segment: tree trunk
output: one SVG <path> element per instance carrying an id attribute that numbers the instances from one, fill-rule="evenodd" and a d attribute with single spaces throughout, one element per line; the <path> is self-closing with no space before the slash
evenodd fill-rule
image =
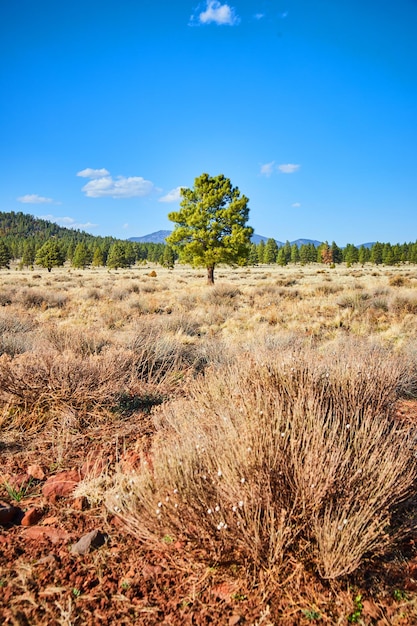
<path id="1" fill-rule="evenodd" d="M 213 285 L 214 283 L 214 265 L 212 266 L 207 267 L 207 281 L 209 285 Z"/>

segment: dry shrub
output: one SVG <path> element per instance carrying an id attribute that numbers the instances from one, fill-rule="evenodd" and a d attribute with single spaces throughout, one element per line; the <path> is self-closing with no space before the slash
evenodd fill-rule
<path id="1" fill-rule="evenodd" d="M 327 351 L 265 348 L 246 353 L 239 362 L 215 367 L 189 385 L 189 399 L 174 402 L 161 409 L 152 457 L 137 473 L 115 475 L 114 486 L 107 494 L 107 505 L 141 541 L 157 543 L 165 536 L 186 538 L 204 550 L 208 559 L 225 558 L 249 564 L 256 570 L 273 569 L 276 574 L 295 558 L 313 566 L 323 578 L 333 579 L 353 572 L 366 557 L 389 550 L 398 537 L 407 533 L 415 523 L 405 516 L 406 505 L 416 496 L 416 473 L 412 434 L 395 423 L 391 410 L 398 396 L 416 382 L 410 378 L 407 362 L 371 345 L 349 343 L 330 346 Z"/>
<path id="2" fill-rule="evenodd" d="M 165 320 L 161 322 L 152 321 L 136 326 L 127 345 L 134 355 L 136 367 L 136 376 L 141 380 L 159 384 L 163 383 L 169 387 L 174 383 L 188 374 L 200 370 L 206 365 L 207 361 L 201 346 L 196 346 L 188 342 L 183 342 L 180 334 L 174 335 L 167 333 L 164 329 Z M 192 331 L 191 325 L 188 331 Z"/>
<path id="3" fill-rule="evenodd" d="M 315 290 L 315 294 L 318 296 L 327 296 L 332 295 L 341 291 L 345 288 L 344 287 L 340 285 L 325 285 L 323 284 L 318 286 Z"/>
<path id="4" fill-rule="evenodd" d="M 10 311 L 6 311 L 8 312 L 0 313 L 0 334 L 6 333 L 17 334 L 23 333 L 27 333 L 31 331 L 35 328 L 35 323 L 32 318 L 25 314 L 21 314 L 14 310 L 12 315 Z"/>
<path id="5" fill-rule="evenodd" d="M 99 301 L 102 297 L 102 295 L 99 289 L 93 287 L 93 288 L 88 289 L 84 295 L 83 293 L 83 297 L 87 300 L 92 300 Z"/>
<path id="6" fill-rule="evenodd" d="M 385 298 L 379 297 L 375 297 L 372 301 L 371 306 L 373 309 L 385 312 L 388 312 L 389 309 L 388 302 Z"/>
<path id="7" fill-rule="evenodd" d="M 357 311 L 362 312 L 368 308 L 369 304 L 370 297 L 368 293 L 361 293 L 363 292 L 356 293 L 354 292 L 340 297 L 337 301 L 337 305 L 341 308 L 350 308 Z"/>
<path id="8" fill-rule="evenodd" d="M 20 296 L 20 300 L 23 306 L 28 309 L 33 308 L 41 308 L 45 309 L 50 308 L 63 308 L 67 302 L 67 297 L 63 294 L 51 291 L 38 290 L 31 288 L 23 290 Z"/>
<path id="9" fill-rule="evenodd" d="M 11 356 L 25 352 L 31 349 L 33 344 L 33 331 L 35 327 L 33 320 L 26 316 L 14 311 L 12 316 L 8 310 L 7 314 L 0 315 L 0 355 L 5 353 Z"/>
<path id="10" fill-rule="evenodd" d="M 216 305 L 220 305 L 231 304 L 241 293 L 240 289 L 234 285 L 224 284 L 220 283 L 208 289 L 204 296 L 204 301 L 210 304 Z"/>
<path id="11" fill-rule="evenodd" d="M 410 280 L 404 276 L 399 275 L 395 275 L 391 277 L 390 277 L 388 282 L 390 286 L 398 287 L 410 285 Z"/>
<path id="12" fill-rule="evenodd" d="M 0 293 L 0 306 L 6 306 L 11 305 L 15 298 L 15 291 L 16 290 L 12 289 L 7 290 L 3 289 Z"/>
<path id="13" fill-rule="evenodd" d="M 398 296 L 393 299 L 391 304 L 391 308 L 394 313 L 398 315 L 401 315 L 409 313 L 413 314 L 417 314 L 417 297 L 413 296 L 412 297 L 404 296 Z"/>
<path id="14" fill-rule="evenodd" d="M 100 332 L 98 333 L 88 329 L 66 326 L 62 326 L 52 323 L 42 328 L 39 339 L 39 343 L 46 343 L 59 353 L 71 352 L 83 356 L 98 354 L 106 347 L 110 345 L 111 343 L 107 335 Z"/>
<path id="15" fill-rule="evenodd" d="M 106 349 L 99 355 L 82 355 L 71 353 L 61 354 L 51 350 L 42 352 L 21 354 L 12 358 L 5 354 L 0 357 L 0 401 L 6 411 L 6 416 L 18 419 L 20 425 L 24 425 L 25 421 L 32 422 L 35 415 L 40 420 L 69 407 L 84 414 L 95 409 L 113 407 L 116 396 L 124 390 L 131 377 L 133 354 L 126 350 Z"/>

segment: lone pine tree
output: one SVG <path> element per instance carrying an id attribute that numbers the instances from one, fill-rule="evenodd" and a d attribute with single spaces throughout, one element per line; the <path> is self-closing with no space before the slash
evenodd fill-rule
<path id="1" fill-rule="evenodd" d="M 248 198 L 241 194 L 237 187 L 232 187 L 231 181 L 222 174 L 212 177 L 204 173 L 196 178 L 192 189 L 182 188 L 180 210 L 168 214 L 168 218 L 176 224 L 173 232 L 166 238 L 166 242 L 178 252 L 180 261 L 190 264 L 195 267 L 205 267 L 207 271 L 208 284 L 214 284 L 214 269 L 217 264 L 240 265 L 247 261 L 250 249 L 250 239 L 254 229 L 246 225 L 249 217 Z"/>

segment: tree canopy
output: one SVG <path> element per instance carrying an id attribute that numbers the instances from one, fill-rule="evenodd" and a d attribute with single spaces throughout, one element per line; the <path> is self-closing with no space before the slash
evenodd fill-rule
<path id="1" fill-rule="evenodd" d="M 49 273 L 53 267 L 59 267 L 64 265 L 65 260 L 65 256 L 57 240 L 53 239 L 49 239 L 37 252 L 35 262 L 42 267 L 47 268 Z"/>
<path id="2" fill-rule="evenodd" d="M 240 193 L 238 188 L 232 186 L 231 181 L 222 174 L 212 177 L 205 173 L 196 178 L 192 189 L 182 188 L 180 210 L 168 214 L 168 218 L 175 223 L 175 228 L 165 241 L 179 253 L 180 261 L 189 263 L 195 267 L 206 267 L 209 285 L 214 283 L 214 269 L 217 264 L 237 265 L 247 262 L 250 249 L 250 239 L 254 229 L 246 225 L 249 217 L 248 198 Z"/>

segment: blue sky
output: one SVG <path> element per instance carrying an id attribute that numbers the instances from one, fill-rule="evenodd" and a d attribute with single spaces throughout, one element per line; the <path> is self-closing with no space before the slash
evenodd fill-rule
<path id="1" fill-rule="evenodd" d="M 377 240 L 394 242 L 417 241 L 417 0 L 204 0 L 200 3 L 193 0 L 0 0 L 0 210 L 29 213 L 96 234 L 127 238 L 173 227 L 166 214 L 178 208 L 178 187 L 191 185 L 200 173 L 225 174 L 250 200 L 250 223 L 257 233 L 284 241 L 301 237 L 355 244 Z"/>

